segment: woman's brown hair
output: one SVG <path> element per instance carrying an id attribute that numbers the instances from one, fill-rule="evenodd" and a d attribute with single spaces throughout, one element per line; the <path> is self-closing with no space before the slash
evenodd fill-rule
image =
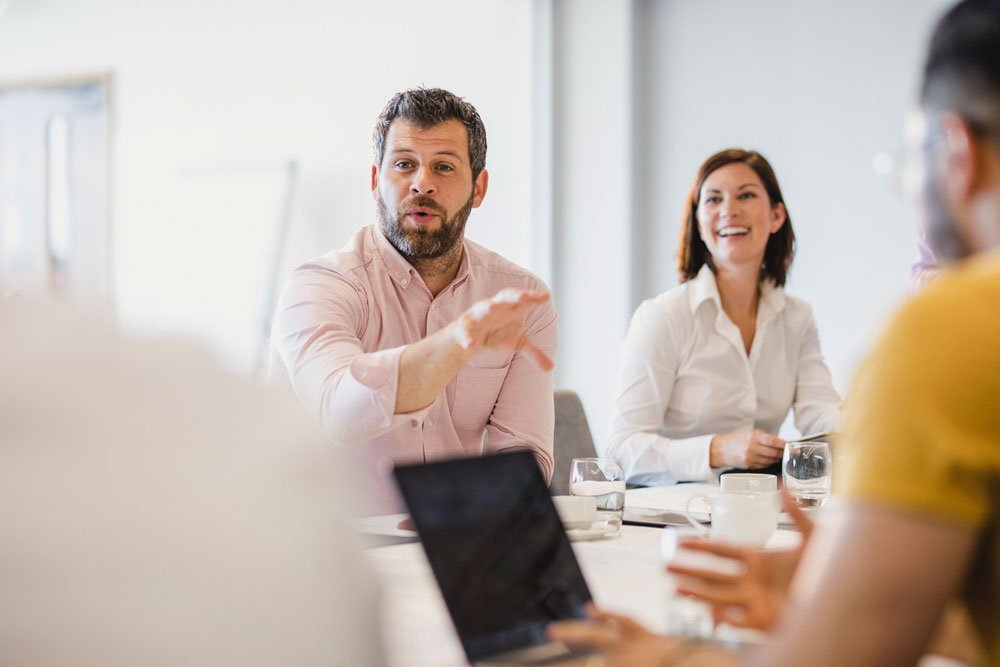
<path id="1" fill-rule="evenodd" d="M 680 232 L 678 261 L 679 279 L 682 283 L 694 278 L 705 263 L 714 271 L 711 255 L 698 230 L 697 214 L 700 191 L 707 177 L 718 169 L 732 163 L 743 163 L 750 167 L 759 177 L 769 197 L 771 207 L 785 203 L 775 174 L 769 162 L 758 152 L 739 149 L 727 149 L 712 155 L 700 167 L 686 202 L 684 216 Z M 784 286 L 795 253 L 795 238 L 790 216 L 786 209 L 786 220 L 779 230 L 770 236 L 766 246 L 761 269 L 761 280 L 768 278 L 778 287 Z"/>

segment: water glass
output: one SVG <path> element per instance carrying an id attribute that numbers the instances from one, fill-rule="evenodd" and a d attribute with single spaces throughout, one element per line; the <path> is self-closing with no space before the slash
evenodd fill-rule
<path id="1" fill-rule="evenodd" d="M 829 496 L 831 487 L 832 467 L 831 453 L 829 444 L 824 442 L 787 442 L 784 452 L 782 467 L 784 485 L 802 508 L 813 509 L 823 506 Z"/>
<path id="2" fill-rule="evenodd" d="M 571 465 L 569 487 L 570 495 L 594 497 L 597 504 L 597 525 L 606 525 L 617 529 L 621 527 L 626 488 L 623 469 L 617 461 L 611 459 L 593 458 L 574 458 Z"/>

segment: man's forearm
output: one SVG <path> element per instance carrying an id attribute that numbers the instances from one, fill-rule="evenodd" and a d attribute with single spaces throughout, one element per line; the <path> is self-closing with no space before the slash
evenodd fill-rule
<path id="1" fill-rule="evenodd" d="M 431 404 L 474 353 L 460 346 L 457 342 L 451 327 L 449 326 L 407 347 L 400 358 L 395 410 L 396 414 L 413 412 Z"/>

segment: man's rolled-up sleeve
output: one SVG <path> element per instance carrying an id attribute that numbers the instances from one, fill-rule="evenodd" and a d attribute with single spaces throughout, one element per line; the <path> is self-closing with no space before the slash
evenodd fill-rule
<path id="1" fill-rule="evenodd" d="M 533 452 L 547 482 L 551 481 L 554 464 L 553 452 L 554 406 L 552 373 L 540 369 L 525 354 L 519 353 L 514 355 L 486 427 L 488 435 L 487 453 L 507 451 L 526 450 Z M 533 308 L 526 320 L 526 334 L 530 341 L 552 359 L 556 357 L 558 334 L 556 309 L 550 300 Z"/>
<path id="2" fill-rule="evenodd" d="M 284 367 L 295 393 L 328 438 L 339 445 L 359 445 L 414 420 L 422 421 L 429 408 L 403 415 L 394 415 L 400 359 L 405 346 L 370 352 L 364 352 L 361 338 L 370 321 L 368 298 L 362 288 L 336 272 L 318 267 L 303 267 L 295 272 L 279 300 L 271 333 L 271 345 Z"/>

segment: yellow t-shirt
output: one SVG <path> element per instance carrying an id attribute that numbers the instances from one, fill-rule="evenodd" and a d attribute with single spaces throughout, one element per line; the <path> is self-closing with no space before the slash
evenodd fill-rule
<path id="1" fill-rule="evenodd" d="M 967 524 L 982 532 L 979 550 L 971 564 L 964 592 L 965 602 L 990 656 L 990 664 L 1000 666 L 1000 252 L 969 261 L 933 282 L 926 290 L 904 306 L 893 319 L 858 375 L 851 393 L 843 452 L 838 452 L 834 475 L 838 490 L 852 499 L 908 509 Z"/>

